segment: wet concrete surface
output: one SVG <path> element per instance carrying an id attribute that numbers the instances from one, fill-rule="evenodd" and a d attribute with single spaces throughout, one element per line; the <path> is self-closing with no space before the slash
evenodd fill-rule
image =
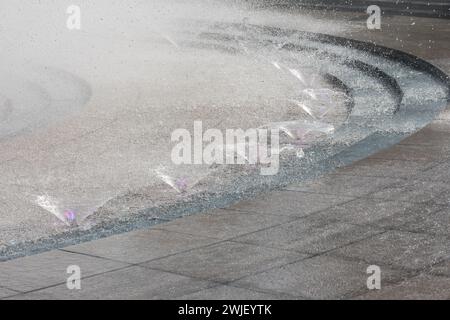
<path id="1" fill-rule="evenodd" d="M 12 299 L 106 299 L 110 298 L 173 299 L 187 298 L 200 299 L 312 299 L 450 299 L 450 242 L 449 231 L 450 193 L 446 177 L 450 163 L 450 112 L 444 111 L 428 126 L 395 146 L 313 181 L 291 185 L 284 189 L 222 209 L 181 218 L 139 231 L 134 231 L 49 252 L 0 263 L 0 296 Z M 355 30 L 345 36 L 377 43 L 410 52 L 429 61 L 450 73 L 449 21 L 424 18 L 385 17 L 382 31 L 365 30 L 364 15 L 337 14 L 342 21 L 352 21 Z M 65 267 L 75 263 L 87 271 L 82 281 L 82 291 L 67 290 Z M 369 265 L 378 265 L 381 270 L 381 290 L 369 290 L 366 285 Z"/>
<path id="2" fill-rule="evenodd" d="M 336 164 L 319 164 L 321 160 L 345 153 L 350 146 L 359 145 L 338 163 L 350 163 L 423 127 L 445 106 L 446 89 L 431 66 L 424 70 L 374 54 L 367 54 L 371 47 L 358 49 L 335 38 L 317 37 L 315 32 L 327 32 L 327 24 L 334 24 L 332 32 L 351 37 L 362 37 L 361 21 L 344 17 L 317 17 L 299 12 L 259 12 L 245 21 L 260 23 L 265 27 L 245 26 L 235 15 L 212 15 L 222 24 L 191 22 L 182 24 L 186 29 L 169 30 L 167 34 L 155 29 L 165 24 L 143 21 L 100 24 L 89 19 L 86 23 L 96 31 L 64 32 L 59 28 L 51 33 L 53 42 L 43 40 L 57 20 L 50 19 L 35 36 L 40 40 L 36 43 L 24 43 L 18 52 L 12 35 L 25 39 L 31 36 L 26 28 L 4 35 L 7 47 L 18 56 L 11 57 L 9 51 L 5 56 L 10 63 L 3 66 L 4 87 L 3 112 L 1 168 L 3 189 L 0 194 L 0 242 L 1 258 L 6 259 L 147 226 L 160 220 L 169 220 L 178 214 L 194 213 L 201 208 L 221 207 L 242 198 L 249 189 L 255 195 L 267 188 L 299 180 L 319 168 L 331 170 Z M 290 104 L 304 80 L 309 90 L 331 90 L 321 79 L 323 74 L 342 82 L 351 91 L 344 100 L 333 96 L 332 109 L 326 113 L 327 126 L 332 125 L 336 132 L 320 145 L 310 148 L 300 160 L 297 156 L 286 157 L 279 174 L 272 179 L 264 179 L 245 170 L 212 169 L 208 166 L 176 166 L 172 164 L 170 137 L 175 128 L 190 128 L 195 120 L 201 119 L 206 127 L 232 128 L 274 124 L 287 120 L 303 119 L 305 113 Z M 121 36 L 113 42 L 109 41 L 114 34 L 104 26 L 123 28 L 135 37 Z M 181 194 L 173 189 L 174 181 L 180 177 L 187 181 L 189 192 Z M 281 59 L 301 68 L 287 72 L 271 59 Z M 48 8 L 52 14 L 58 14 L 55 7 L 35 3 L 33 8 L 41 14 Z M 35 62 L 48 67 L 37 67 L 32 63 L 21 63 L 32 51 Z M 317 208 L 312 196 L 300 205 Z M 278 43 L 284 50 L 265 46 L 260 43 Z M 314 33 L 292 33 L 289 29 L 310 30 Z M 109 9 L 108 14 L 119 14 L 120 6 Z M 242 54 L 230 54 L 241 47 L 245 49 Z M 5 21 L 12 23 L 13 11 Z M 219 46 L 229 51 L 210 50 Z M 361 191 L 365 191 L 364 181 L 360 181 Z M 308 73 L 303 81 L 301 75 L 306 69 Z M 76 223 L 69 222 L 67 217 L 76 218 Z M 100 9 L 93 7 L 88 9 L 98 13 Z M 374 133 L 382 133 L 377 141 Z M 107 57 L 100 54 L 108 50 Z"/>

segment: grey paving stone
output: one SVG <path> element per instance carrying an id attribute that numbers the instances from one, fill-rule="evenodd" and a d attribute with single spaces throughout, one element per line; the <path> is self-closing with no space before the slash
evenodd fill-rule
<path id="1" fill-rule="evenodd" d="M 419 275 L 419 276 L 409 279 L 397 284 L 384 287 L 382 286 L 380 290 L 374 290 L 367 294 L 357 297 L 357 299 L 395 300 L 446 300 L 450 299 L 450 278 L 437 277 L 428 275 Z"/>
<path id="2" fill-rule="evenodd" d="M 446 182 L 450 181 L 450 162 L 446 162 L 435 166 L 419 174 L 415 177 L 415 179 L 420 180 L 431 181 Z"/>
<path id="3" fill-rule="evenodd" d="M 288 299 L 292 299 L 292 297 L 288 295 L 276 294 L 272 294 L 259 292 L 252 290 L 225 285 L 220 285 L 215 287 L 203 290 L 193 293 L 182 296 L 176 299 L 189 300 L 267 300 Z"/>
<path id="4" fill-rule="evenodd" d="M 291 191 L 279 191 L 269 193 L 254 200 L 244 201 L 230 207 L 229 209 L 246 212 L 263 213 L 281 215 L 286 215 L 294 217 L 301 217 L 317 211 L 325 209 L 334 205 L 355 199 L 351 197 L 316 194 Z"/>
<path id="5" fill-rule="evenodd" d="M 433 265 L 449 257 L 450 255 L 450 238 L 448 237 L 399 231 L 389 231 L 333 251 L 332 254 L 359 259 L 375 264 L 382 265 L 388 265 L 401 268 L 413 270 L 419 270 Z"/>
<path id="6" fill-rule="evenodd" d="M 207 245 L 216 242 L 216 240 L 198 236 L 185 234 L 151 228 L 122 234 L 101 239 L 65 248 L 64 250 L 88 254 L 129 263 L 139 263 L 162 257 L 179 252 Z"/>
<path id="7" fill-rule="evenodd" d="M 450 235 L 450 209 L 448 208 L 429 214 L 417 215 L 412 219 L 400 227 L 400 229 L 409 231 L 427 233 L 432 234 L 436 234 L 446 236 Z"/>
<path id="8" fill-rule="evenodd" d="M 415 180 L 416 181 L 400 182 L 393 185 L 387 186 L 381 190 L 372 193 L 368 196 L 370 197 L 415 203 L 422 203 L 431 201 L 437 204 L 446 205 L 450 205 L 450 184 L 441 182 L 419 181 Z"/>
<path id="9" fill-rule="evenodd" d="M 374 159 L 365 159 L 352 164 L 352 165 L 340 168 L 336 172 L 336 174 L 351 175 L 374 177 L 408 178 L 415 176 L 423 171 L 428 169 L 434 165 L 434 162 L 413 161 Z"/>
<path id="10" fill-rule="evenodd" d="M 450 146 L 448 137 L 448 133 L 450 133 L 450 122 L 433 122 L 428 125 L 412 135 L 401 141 L 401 144 L 430 145 Z M 440 118 L 438 115 L 438 119 Z"/>
<path id="11" fill-rule="evenodd" d="M 430 203 L 417 204 L 417 203 L 402 202 L 378 199 L 361 198 L 327 209 L 317 214 L 316 217 L 328 221 L 340 221 L 360 225 L 369 225 L 380 228 L 398 228 L 404 225 L 410 221 L 414 221 L 430 215 L 435 212 L 443 209 L 443 206 Z"/>
<path id="12" fill-rule="evenodd" d="M 157 226 L 166 230 L 220 239 L 228 239 L 252 232 L 288 221 L 293 219 L 288 216 L 280 215 L 272 215 L 257 213 L 245 213 L 228 210 L 215 210 L 211 213 L 199 214 L 179 219 Z"/>
<path id="13" fill-rule="evenodd" d="M 76 265 L 80 267 L 82 276 L 87 276 L 125 267 L 126 264 L 78 254 L 55 250 L 49 252 L 8 261 L 0 263 L 0 285 L 18 291 L 29 291 L 66 282 L 70 274 L 66 273 L 69 266 Z"/>
<path id="14" fill-rule="evenodd" d="M 229 242 L 225 242 L 217 244 L 164 258 L 145 263 L 142 265 L 152 268 L 174 272 L 193 277 L 224 282 L 235 280 L 253 273 L 289 263 L 307 257 L 306 255 L 276 249 L 264 248 L 251 245 Z"/>
<path id="15" fill-rule="evenodd" d="M 316 299 L 334 299 L 345 298 L 359 293 L 361 294 L 367 292 L 367 279 L 368 275 L 366 272 L 369 265 L 360 261 L 351 261 L 326 255 L 322 255 L 284 266 L 238 280 L 234 285 L 252 289 L 278 293 L 286 293 L 300 297 Z M 398 281 L 404 277 L 406 273 L 383 267 L 381 275 L 382 282 L 387 282 Z"/>
<path id="16" fill-rule="evenodd" d="M 1 288 L 0 286 L 0 299 L 12 296 L 18 294 L 18 292 L 14 291 L 4 288 Z"/>
<path id="17" fill-rule="evenodd" d="M 403 181 L 403 180 L 381 177 L 365 177 L 361 176 L 339 175 L 332 174 L 323 177 L 316 180 L 296 185 L 293 185 L 286 188 L 288 190 L 309 192 L 318 193 L 338 195 L 345 195 L 354 197 L 359 196 L 363 196 L 369 193 L 389 185 Z"/>
<path id="18" fill-rule="evenodd" d="M 440 123 L 433 123 L 419 131 L 403 140 L 400 144 L 421 145 L 434 146 L 438 146 L 441 148 L 450 148 L 450 141 L 449 136 L 450 130 L 450 126 L 447 122 L 447 125 Z"/>
<path id="19" fill-rule="evenodd" d="M 395 160 L 418 161 L 433 162 L 442 160 L 444 158 L 448 158 L 449 154 L 448 150 L 443 149 L 438 145 L 412 145 L 398 144 L 390 148 L 377 153 L 367 158 L 370 159 L 378 159 Z"/>
<path id="20" fill-rule="evenodd" d="M 315 254 L 322 253 L 370 236 L 383 231 L 374 228 L 357 226 L 339 222 L 325 223 L 323 221 L 310 218 L 296 220 L 292 222 L 260 231 L 234 239 L 234 241 L 264 246 L 293 250 L 304 253 L 311 254 Z"/>
<path id="21" fill-rule="evenodd" d="M 106 273 L 81 280 L 81 290 L 69 290 L 65 284 L 43 289 L 22 295 L 13 297 L 12 299 L 35 299 L 46 300 L 50 299 L 65 300 L 77 300 L 81 299 L 96 300 L 105 300 L 118 299 L 122 300 L 155 299 L 172 299 L 215 285 L 209 282 L 197 280 L 187 277 L 161 271 L 144 268 L 137 266 L 133 266 L 120 270 Z"/>

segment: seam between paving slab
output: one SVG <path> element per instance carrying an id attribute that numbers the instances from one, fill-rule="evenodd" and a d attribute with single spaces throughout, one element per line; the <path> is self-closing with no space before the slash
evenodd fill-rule
<path id="1" fill-rule="evenodd" d="M 203 246 L 193 248 L 188 250 L 182 251 L 162 257 L 155 258 L 139 264 L 131 264 L 127 262 L 119 260 L 120 262 L 124 262 L 128 265 L 123 267 L 97 274 L 87 276 L 84 279 L 90 278 L 115 271 L 125 269 L 134 266 L 138 266 L 146 268 L 184 276 L 195 279 L 192 275 L 188 275 L 183 273 L 176 273 L 162 269 L 152 267 L 144 266 L 141 264 L 151 261 L 161 259 L 179 254 L 188 252 L 230 241 L 234 241 L 235 236 L 227 239 Z M 218 284 L 231 285 L 231 283 L 250 276 L 262 273 L 296 263 L 303 260 L 307 260 L 317 256 L 328 254 L 338 249 L 376 236 L 388 231 L 384 231 L 379 233 L 360 239 L 354 241 L 327 251 L 323 252 L 303 258 L 297 259 L 294 261 L 278 266 L 273 267 L 253 273 L 233 280 L 234 281 L 218 282 Z M 305 216 L 296 218 L 291 221 L 283 223 L 251 232 L 249 234 L 281 225 L 294 221 L 303 219 L 314 214 L 315 213 L 326 210 L 326 209 L 316 211 Z M 70 250 L 61 249 L 61 251 L 69 252 L 78 254 L 91 256 L 99 259 L 106 260 L 119 261 L 117 260 L 84 253 L 70 251 Z M 26 292 L 26 293 L 38 291 L 43 289 L 57 286 L 64 283 L 60 283 L 48 287 L 44 287 L 34 290 Z M 357 261 L 365 261 L 359 258 L 354 259 L 350 259 L 347 257 L 339 257 L 346 260 Z M 415 275 L 410 274 L 407 279 L 412 278 L 417 274 L 422 272 L 419 270 L 413 274 Z M 355 297 L 359 295 L 359 293 L 355 293 L 347 296 L 348 297 Z M 265 290 L 260 292 L 275 294 L 275 292 Z M 197 278 L 203 280 L 215 282 L 213 279 Z M 442 259 L 434 263 L 436 264 L 440 263 L 446 259 Z M 252 288 L 242 287 L 248 290 L 256 291 Z M 266 247 L 259 245 L 252 245 L 256 247 Z M 391 268 L 393 267 L 388 264 L 383 264 Z M 347 201 L 348 202 L 354 201 L 355 199 Z M 406 271 L 412 272 L 410 269 Z M 170 232 L 176 232 L 175 230 Z M 202 291 L 203 289 L 197 290 Z M 243 234 L 238 236 L 245 235 Z M 21 295 L 22 293 L 17 294 Z"/>
<path id="2" fill-rule="evenodd" d="M 295 221 L 304 219 L 315 214 L 333 207 L 331 206 L 322 210 L 318 210 L 301 217 L 295 218 L 286 222 L 274 225 L 254 231 L 229 238 L 212 243 L 204 246 L 196 247 L 191 249 L 178 252 L 146 261 L 138 264 L 131 264 L 125 261 L 107 258 L 100 256 L 63 249 L 60 251 L 75 253 L 73 254 L 86 255 L 100 259 L 126 263 L 127 265 L 123 267 L 101 273 L 90 275 L 83 279 L 86 279 L 119 270 L 126 269 L 132 266 L 138 266 L 146 268 L 179 275 L 195 279 L 197 278 L 183 273 L 176 273 L 162 269 L 141 265 L 144 263 L 165 258 L 179 254 L 188 252 L 208 247 L 229 241 L 236 242 L 234 239 L 241 236 L 254 233 L 260 231 L 265 230 L 282 225 Z M 227 285 L 232 285 L 231 283 L 250 276 L 262 273 L 279 268 L 318 256 L 324 255 L 330 253 L 337 256 L 342 259 L 349 261 L 364 261 L 364 259 L 358 258 L 351 258 L 334 254 L 333 252 L 343 247 L 366 240 L 386 232 L 387 232 L 385 228 L 384 231 L 354 241 L 320 253 L 307 256 L 282 265 L 273 267 L 253 273 L 231 281 L 224 281 L 217 282 L 218 285 L 222 284 Z M 414 277 L 423 271 L 419 270 L 416 271 L 407 269 L 401 269 L 402 270 L 415 273 L 409 275 L 408 279 Z M 35 290 L 24 292 L 27 293 L 38 291 L 43 289 L 57 286 L 64 283 L 59 283 L 51 286 L 43 287 Z M 365 198 L 367 197 L 356 197 L 338 205 L 354 201 L 357 199 Z M 426 234 L 425 232 L 413 232 L 392 228 L 392 230 L 399 230 L 403 232 Z M 198 278 L 200 280 L 215 282 L 213 279 Z M 229 210 L 242 213 L 243 214 L 252 212 L 245 211 Z M 265 290 L 260 292 L 273 294 L 278 292 L 267 291 Z M 446 260 L 445 258 L 435 262 L 434 265 Z M 391 268 L 400 269 L 384 263 L 382 264 Z M 245 245 L 251 245 L 257 247 L 261 247 L 265 248 L 266 246 L 247 244 Z M 282 251 L 293 251 L 302 253 L 304 252 L 288 249 Z M 252 288 L 242 287 L 248 290 L 256 291 Z M 359 292 L 354 295 L 349 295 L 348 297 L 358 296 Z M 170 231 L 185 234 L 190 234 L 185 232 Z M 4 288 L 17 292 L 17 290 L 6 288 Z M 157 226 L 163 228 L 164 224 Z M 395 202 L 395 200 L 387 200 L 390 201 Z M 24 293 L 18 293 L 19 296 Z M 197 290 L 202 292 L 203 289 Z M 444 206 L 440 210 L 444 210 Z M 266 247 L 270 249 L 274 247 Z M 304 192 L 302 191 L 294 191 L 297 192 Z"/>
<path id="3" fill-rule="evenodd" d="M 229 281 L 222 281 L 209 278 L 198 277 L 191 275 L 155 267 L 146 266 L 145 263 L 164 258 L 175 255 L 171 255 L 153 259 L 140 263 L 125 263 L 128 265 L 99 273 L 93 274 L 81 278 L 84 280 L 100 276 L 106 274 L 128 269 L 132 267 L 137 267 L 145 269 L 152 270 L 184 277 L 189 278 L 193 280 L 206 282 L 210 282 L 211 286 L 199 289 L 192 292 L 191 293 L 199 292 L 203 290 L 225 285 L 232 286 L 238 288 L 243 288 L 232 284 L 232 282 L 239 280 L 239 278 Z M 4 288 L 17 293 L 16 294 L 1 298 L 0 300 L 4 300 L 10 298 L 37 292 L 47 289 L 57 287 L 65 284 L 65 282 L 61 282 L 27 291 L 19 291 L 8 288 Z M 58 250 L 98 258 L 104 260 L 115 261 L 124 263 L 123 261 L 119 261 L 93 255 L 57 249 Z M 259 290 L 252 288 L 244 288 L 246 289 L 254 292 L 280 295 L 280 293 L 276 293 L 272 291 L 264 290 Z M 282 294 L 294 298 L 299 298 L 299 296 L 295 296 L 288 294 Z M 308 258 L 301 258 L 293 262 L 301 261 Z M 266 269 L 260 272 L 265 272 L 273 268 Z M 179 253 L 183 253 L 191 251 L 190 249 Z M 220 242 L 227 242 L 226 240 Z M 287 265 L 291 263 L 286 263 Z M 281 268 L 284 264 L 280 266 Z M 245 276 L 241 278 L 247 277 Z"/>
<path id="4" fill-rule="evenodd" d="M 55 287 L 66 284 L 66 282 L 59 282 L 51 285 L 45 286 L 35 289 L 23 291 L 19 291 L 15 290 L 13 290 L 19 293 L 13 296 L 5 297 L 8 298 L 15 296 L 20 296 L 28 294 Z M 114 272 L 127 269 L 128 268 L 133 267 L 133 265 L 127 265 L 122 267 L 121 267 L 110 270 L 104 272 L 93 274 L 86 276 L 82 277 L 82 280 L 91 278 L 95 277 Z M 4 300 L 5 298 L 4 298 L 0 299 L 0 300 Z"/>
<path id="5" fill-rule="evenodd" d="M 431 201 L 433 200 L 421 201 L 417 201 L 419 202 L 408 200 L 404 200 L 390 199 L 384 198 L 380 196 L 379 197 L 375 196 L 371 196 L 372 193 L 375 193 L 382 190 L 386 187 L 394 186 L 395 185 L 399 183 L 397 182 L 391 185 L 385 186 L 383 188 L 375 190 L 374 191 L 362 196 L 358 196 L 348 202 L 350 202 L 356 200 L 364 199 L 371 200 L 369 199 L 375 200 L 379 200 L 396 202 L 405 203 L 412 203 L 420 205 L 421 204 L 422 205 L 427 202 Z M 346 194 L 331 193 L 311 191 L 288 190 L 287 190 L 285 191 L 291 191 L 301 193 L 316 194 L 320 195 L 339 196 L 346 196 Z M 435 205 L 446 206 L 443 204 L 439 203 L 435 203 Z M 434 181 L 425 181 L 428 182 L 436 182 Z M 337 204 L 336 206 L 340 205 L 341 204 Z M 406 185 L 401 185 L 402 187 Z"/>
<path id="6" fill-rule="evenodd" d="M 307 215 L 293 219 L 289 221 L 247 233 L 242 234 L 203 246 L 196 247 L 191 249 L 178 252 L 146 261 L 138 264 L 132 264 L 125 261 L 107 258 L 100 256 L 63 249 L 61 251 L 94 257 L 98 259 L 114 261 L 126 263 L 126 266 L 118 268 L 101 273 L 90 275 L 83 278 L 86 279 L 98 276 L 112 272 L 129 268 L 133 266 L 137 266 L 145 268 L 183 276 L 197 280 L 209 281 L 221 285 L 227 285 L 234 286 L 257 292 L 272 294 L 279 294 L 281 293 L 268 290 L 257 290 L 243 286 L 236 285 L 234 282 L 247 277 L 273 270 L 305 260 L 324 255 L 331 254 L 347 261 L 364 261 L 364 259 L 358 258 L 352 258 L 332 253 L 340 248 L 372 238 L 387 232 L 387 230 L 382 228 L 384 231 L 354 241 L 320 253 L 307 256 L 282 265 L 276 266 L 255 272 L 250 275 L 246 275 L 231 281 L 215 281 L 214 279 L 202 278 L 197 278 L 184 273 L 179 273 L 158 268 L 145 266 L 141 264 L 165 258 L 183 253 L 187 253 L 196 250 L 227 242 L 236 242 L 234 239 L 241 236 L 268 229 L 295 221 L 301 220 L 325 210 L 334 207 L 330 207 L 312 212 Z M 413 278 L 419 274 L 428 272 L 432 267 L 432 265 L 422 270 L 413 270 L 395 267 L 387 263 L 383 263 L 382 266 L 387 266 L 392 269 L 397 269 L 409 272 L 407 279 Z M 48 288 L 54 287 L 65 283 L 59 283 L 54 285 L 20 293 L 16 290 L 8 288 L 4 288 L 18 293 L 10 297 L 22 295 L 26 293 L 34 292 Z M 341 298 L 349 298 L 356 297 L 365 292 L 354 292 L 344 296 Z M 357 197 L 337 205 L 339 205 L 367 197 Z M 416 232 L 406 231 L 399 229 L 403 232 L 415 233 L 429 235 L 425 232 Z M 433 266 L 447 259 L 443 258 L 434 262 Z M 243 214 L 252 212 L 245 211 L 231 210 L 230 211 L 240 212 Z M 387 285 L 399 283 L 404 279 L 400 279 Z M 251 245 L 257 247 L 266 247 L 266 246 L 247 244 L 245 245 Z M 284 251 L 292 251 L 299 252 L 299 251 L 285 249 Z M 204 290 L 204 288 L 194 292 L 198 292 Z M 298 298 L 305 298 L 300 296 L 294 295 Z M 163 228 L 164 224 L 157 226 Z M 392 230 L 400 230 L 393 227 Z M 444 210 L 444 205 L 440 210 Z M 298 193 L 303 191 L 294 191 Z M 394 202 L 396 200 L 387 200 Z M 190 233 L 181 233 L 185 235 Z M 169 231 L 180 233 L 176 231 Z"/>

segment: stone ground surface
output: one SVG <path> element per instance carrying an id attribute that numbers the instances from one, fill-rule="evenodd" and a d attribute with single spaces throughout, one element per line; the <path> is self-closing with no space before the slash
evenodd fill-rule
<path id="1" fill-rule="evenodd" d="M 450 125 L 450 111 L 446 111 L 424 129 L 395 146 L 314 181 L 291 186 L 230 207 L 186 217 L 143 230 L 135 231 L 40 254 L 0 263 L 0 298 L 13 299 L 318 299 L 450 299 Z M 347 36 L 362 39 L 371 38 L 379 43 L 414 53 L 434 63 L 450 74 L 450 29 L 448 20 L 418 19 L 386 17 L 384 21 L 388 26 L 380 32 L 370 33 L 362 30 Z M 71 265 L 79 265 L 82 273 L 81 290 L 68 290 L 66 286 L 67 268 Z M 374 264 L 381 268 L 381 290 L 367 290 L 367 267 Z M 364 16 L 350 15 L 356 20 Z"/>

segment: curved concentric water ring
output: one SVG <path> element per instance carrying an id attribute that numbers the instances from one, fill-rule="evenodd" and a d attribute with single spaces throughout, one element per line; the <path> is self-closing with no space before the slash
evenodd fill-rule
<path id="1" fill-rule="evenodd" d="M 450 82 L 448 76 L 436 67 L 414 56 L 395 50 L 359 41 L 319 34 L 268 27 L 250 26 L 268 36 L 263 40 L 268 44 L 272 44 L 282 37 L 289 38 L 290 42 L 284 44 L 281 49 L 292 52 L 301 51 L 307 51 L 326 59 L 332 58 L 338 65 L 329 67 L 326 73 L 328 78 L 332 77 L 340 83 L 340 87 L 344 86 L 353 98 L 354 104 L 353 108 L 349 115 L 347 126 L 354 127 L 370 126 L 373 132 L 395 132 L 408 134 L 424 126 L 433 116 L 444 108 L 448 99 Z M 243 34 L 248 26 L 218 24 L 216 28 L 216 32 L 210 31 L 199 36 L 204 40 L 203 47 L 209 43 L 213 48 L 216 41 L 226 42 L 231 48 L 237 36 L 229 35 L 234 31 Z M 387 107 L 381 112 L 372 112 L 376 107 L 384 103 Z M 425 94 L 421 95 L 416 92 L 419 88 Z M 416 111 L 422 112 L 419 116 Z"/>
<path id="2" fill-rule="evenodd" d="M 126 225 L 127 229 L 146 225 L 153 222 L 148 218 L 159 218 L 170 219 L 179 215 L 193 213 L 203 209 L 226 206 L 240 199 L 253 196 L 265 189 L 270 189 L 313 177 L 342 165 L 350 163 L 389 146 L 397 142 L 423 127 L 435 118 L 447 105 L 450 98 L 450 82 L 448 76 L 439 69 L 420 58 L 392 49 L 354 40 L 293 30 L 287 30 L 271 27 L 249 26 L 254 30 L 260 30 L 257 41 L 272 46 L 276 39 L 289 37 L 289 41 L 279 48 L 288 52 L 303 50 L 327 58 L 333 57 L 336 64 L 330 65 L 324 70 L 318 70 L 324 79 L 348 95 L 348 117 L 344 125 L 340 126 L 332 136 L 310 147 L 305 153 L 305 157 L 300 159 L 292 155 L 282 158 L 282 170 L 277 176 L 260 177 L 258 173 L 242 175 L 238 170 L 230 169 L 226 177 L 228 188 L 215 189 L 212 187 L 181 202 L 146 208 L 134 214 L 133 218 L 121 223 L 101 221 L 99 230 L 119 230 Z M 234 54 L 242 53 L 237 42 L 245 39 L 249 25 L 217 24 L 206 32 L 201 32 L 185 43 L 196 48 L 207 48 Z M 114 200 L 106 210 L 114 210 Z M 385 108 L 377 108 L 381 103 Z"/>

